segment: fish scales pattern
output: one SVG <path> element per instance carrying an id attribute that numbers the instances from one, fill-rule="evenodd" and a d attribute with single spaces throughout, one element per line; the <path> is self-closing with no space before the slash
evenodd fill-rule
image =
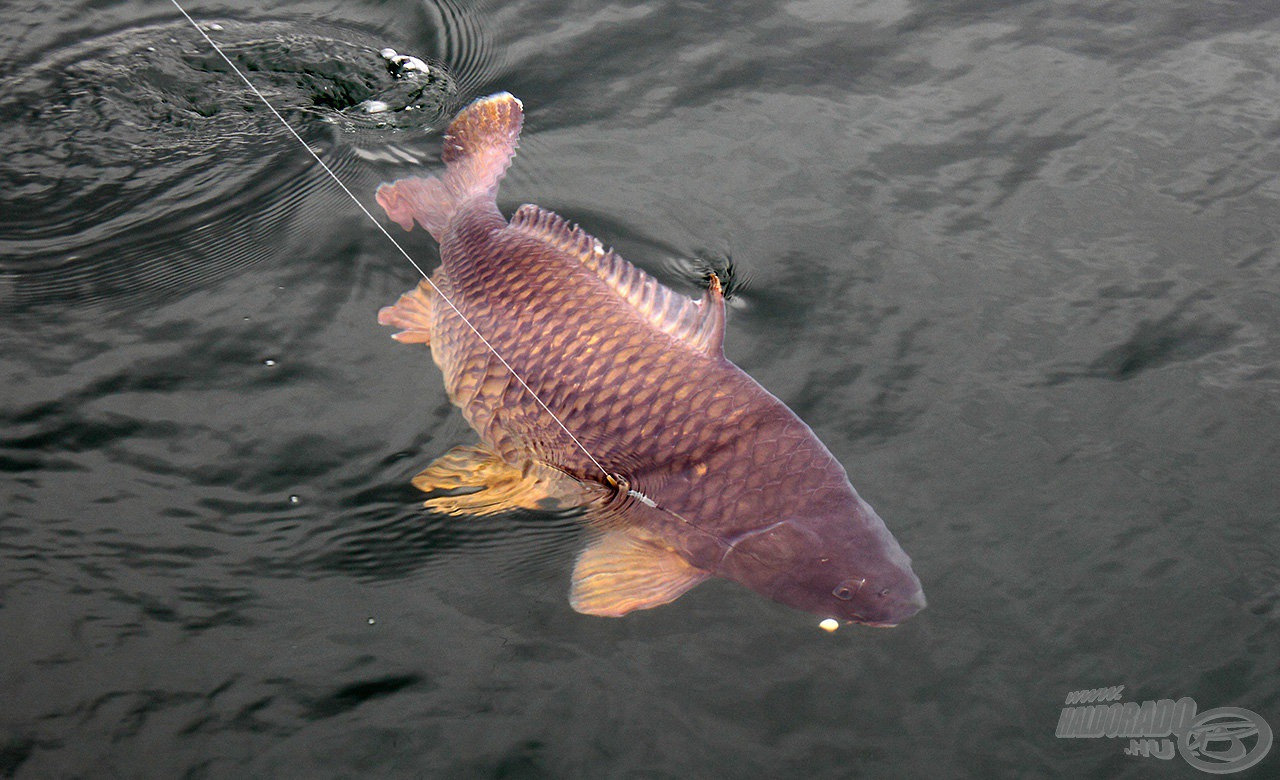
<path id="1" fill-rule="evenodd" d="M 484 443 L 450 450 L 414 479 L 435 512 L 488 514 L 506 507 L 581 507 L 596 530 L 576 560 L 569 602 L 580 612 L 611 617 L 669 602 L 711 575 L 725 576 L 777 601 L 821 615 L 876 625 L 894 625 L 926 605 L 908 557 L 872 508 L 855 493 L 841 465 L 794 413 L 723 356 L 725 302 L 714 277 L 700 302 L 680 295 L 609 250 L 588 233 L 533 205 L 522 206 L 508 223 L 494 201 L 498 183 L 514 152 L 523 118 L 520 101 L 503 93 L 474 103 L 449 126 L 443 176 L 405 179 L 378 189 L 378 201 L 401 226 L 423 225 L 440 241 L 442 264 L 432 277 L 444 299 L 424 283 L 378 314 L 380 323 L 405 328 L 394 337 L 404 343 L 428 343 L 444 375 L 446 390 Z"/>
<path id="2" fill-rule="evenodd" d="M 791 460 L 795 455 L 812 459 L 807 430 L 784 406 L 728 361 L 704 354 L 662 330 L 617 295 L 609 279 L 644 273 L 636 269 L 604 278 L 589 261 L 606 256 L 614 266 L 627 262 L 612 253 L 596 253 L 597 242 L 579 230 L 580 241 L 564 241 L 560 233 L 503 221 L 490 212 L 459 216 L 460 223 L 442 245 L 442 289 L 604 467 L 646 493 L 661 490 L 665 506 L 713 533 L 719 531 L 726 503 L 750 502 L 757 512 L 786 491 L 773 490 L 793 467 L 813 468 Z M 432 352 L 443 372 L 450 397 L 485 441 L 503 458 L 517 463 L 531 454 L 580 479 L 600 482 L 602 474 L 472 332 L 448 307 L 436 306 Z M 735 495 L 725 496 L 723 485 L 736 485 Z"/>

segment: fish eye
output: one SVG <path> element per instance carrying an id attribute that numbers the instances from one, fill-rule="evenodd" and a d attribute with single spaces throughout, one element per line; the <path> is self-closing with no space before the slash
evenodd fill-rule
<path id="1" fill-rule="evenodd" d="M 832 595 L 841 600 L 848 601 L 865 585 L 866 580 L 861 578 L 840 583 L 832 592 Z"/>

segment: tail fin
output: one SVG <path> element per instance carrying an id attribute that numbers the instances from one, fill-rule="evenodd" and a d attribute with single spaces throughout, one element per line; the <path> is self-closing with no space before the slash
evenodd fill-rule
<path id="1" fill-rule="evenodd" d="M 409 231 L 415 220 L 438 240 L 462 203 L 477 195 L 496 196 L 497 188 L 514 155 L 523 121 L 522 103 L 511 94 L 503 92 L 475 101 L 464 109 L 451 123 L 445 135 L 443 159 L 447 167 L 442 176 L 408 178 L 379 186 L 376 199 L 391 219 Z"/>

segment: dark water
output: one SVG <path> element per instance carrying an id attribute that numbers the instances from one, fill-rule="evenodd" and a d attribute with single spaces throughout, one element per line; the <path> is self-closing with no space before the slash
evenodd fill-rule
<path id="1" fill-rule="evenodd" d="M 471 97 L 505 88 L 529 110 L 520 157 L 501 194 L 506 208 L 529 200 L 562 212 L 677 288 L 693 290 L 704 266 L 731 263 L 738 283 L 727 353 L 811 422 L 913 557 L 931 606 L 899 629 L 818 631 L 813 620 L 718 580 L 663 608 L 614 621 L 575 615 L 564 599 L 579 532 L 572 519 L 525 516 L 469 521 L 426 516 L 407 480 L 429 460 L 470 436 L 422 352 L 395 345 L 373 319 L 416 275 L 164 2 L 49 4 L 9 3 L 0 32 L 0 474 L 0 777 L 1198 777 L 1185 761 L 1124 756 L 1125 740 L 1054 737 L 1066 692 L 1122 684 L 1128 701 L 1192 696 L 1202 708 L 1244 706 L 1280 728 L 1280 488 L 1276 477 L 1280 419 L 1280 7 L 1270 3 L 1156 2 L 571 3 L 529 0 L 471 8 L 403 2 L 192 5 L 255 80 L 367 205 L 377 183 L 431 164 L 448 114 Z M 446 64 L 450 75 L 407 81 L 378 54 L 385 47 Z M 405 246 L 433 266 L 435 246 L 417 231 Z M 1275 775 L 1277 751 L 1241 777 Z"/>

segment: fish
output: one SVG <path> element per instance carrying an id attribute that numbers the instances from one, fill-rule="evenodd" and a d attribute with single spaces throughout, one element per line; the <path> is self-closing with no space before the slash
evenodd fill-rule
<path id="1" fill-rule="evenodd" d="M 581 614 L 615 617 L 669 603 L 711 577 L 725 578 L 782 604 L 833 620 L 885 627 L 896 625 L 925 607 L 926 599 L 910 559 L 873 508 L 856 493 L 842 465 L 794 412 L 724 356 L 726 309 L 724 289 L 714 274 L 698 300 L 679 293 L 621 257 L 577 225 L 537 205 L 523 204 L 507 219 L 496 204 L 499 184 L 514 157 L 524 119 L 522 102 L 506 92 L 475 100 L 455 116 L 444 136 L 442 173 L 382 183 L 375 196 L 388 218 L 408 231 L 418 224 L 438 242 L 441 262 L 432 274 L 377 314 L 379 323 L 400 329 L 393 337 L 401 343 L 427 345 L 450 398 L 480 438 L 443 454 L 413 479 L 431 510 L 465 519 L 519 509 L 579 511 L 589 532 L 574 565 L 568 603 Z"/>

